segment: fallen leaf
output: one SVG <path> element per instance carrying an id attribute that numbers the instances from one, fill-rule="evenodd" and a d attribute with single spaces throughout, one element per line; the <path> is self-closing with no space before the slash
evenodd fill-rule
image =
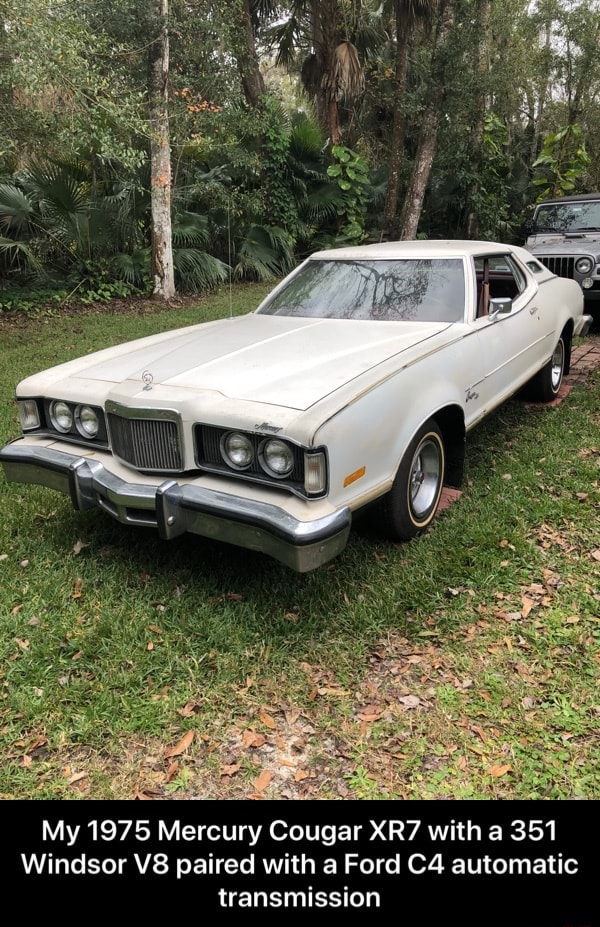
<path id="1" fill-rule="evenodd" d="M 592 558 L 597 561 L 600 562 L 600 549 L 597 549 L 591 552 L 591 554 Z"/>
<path id="2" fill-rule="evenodd" d="M 271 729 L 276 729 L 276 723 L 272 716 L 265 711 L 261 710 L 258 715 L 260 721 L 267 727 Z"/>
<path id="3" fill-rule="evenodd" d="M 524 595 L 521 596 L 522 607 L 521 614 L 522 618 L 526 619 L 535 605 L 534 601 L 530 598 Z"/>
<path id="4" fill-rule="evenodd" d="M 24 569 L 28 567 L 30 562 L 28 559 L 25 559 L 20 562 L 20 564 L 21 568 L 25 568 Z"/>
<path id="5" fill-rule="evenodd" d="M 1 554 L 0 557 L 0 562 L 7 560 L 9 555 L 7 554 Z"/>
<path id="6" fill-rule="evenodd" d="M 566 623 L 573 624 L 577 623 L 580 621 L 580 617 L 576 615 L 572 615 L 566 618 Z"/>
<path id="7" fill-rule="evenodd" d="M 508 547 L 509 541 L 505 539 L 499 542 L 499 546 L 500 548 L 504 548 Z"/>
<path id="8" fill-rule="evenodd" d="M 241 601 L 245 598 L 242 594 L 231 592 L 225 594 L 225 598 L 231 601 Z"/>
<path id="9" fill-rule="evenodd" d="M 164 756 L 168 758 L 179 756 L 187 750 L 193 741 L 195 734 L 194 730 L 190 730 L 182 737 L 176 745 L 166 750 Z"/>
<path id="10" fill-rule="evenodd" d="M 510 473 L 506 473 L 502 475 L 502 479 L 506 481 L 508 481 L 512 480 L 512 476 Z"/>
<path id="11" fill-rule="evenodd" d="M 151 641 L 149 641 L 146 646 L 146 649 L 149 651 L 153 651 L 154 649 L 154 643 Z"/>
<path id="12" fill-rule="evenodd" d="M 290 709 L 285 711 L 285 717 L 286 721 L 289 726 L 293 726 L 297 721 L 300 716 L 300 709 Z"/>
<path id="13" fill-rule="evenodd" d="M 82 588 L 83 582 L 81 578 L 77 578 L 75 582 L 71 596 L 72 599 L 79 599 L 82 595 Z"/>
<path id="14" fill-rule="evenodd" d="M 32 618 L 28 620 L 27 624 L 31 626 L 37 626 L 40 624 L 40 620 L 37 616 L 33 616 Z"/>
<path id="15" fill-rule="evenodd" d="M 18 604 L 12 609 L 11 614 L 14 615 L 18 615 L 23 608 L 23 605 L 21 604 Z"/>
<path id="16" fill-rule="evenodd" d="M 411 695 L 406 695 L 408 696 L 399 697 L 398 700 L 407 710 L 417 708 L 420 704 L 420 700 L 417 696 Z"/>
<path id="17" fill-rule="evenodd" d="M 165 782 L 168 783 L 172 781 L 175 777 L 179 769 L 179 762 L 175 759 L 169 766 L 165 775 Z"/>
<path id="18" fill-rule="evenodd" d="M 266 742 L 266 738 L 263 734 L 250 730 L 246 730 L 243 734 L 242 740 L 244 748 L 252 748 L 256 749 L 262 747 Z"/>
<path id="19" fill-rule="evenodd" d="M 253 784 L 257 792 L 261 792 L 265 790 L 271 781 L 272 777 L 272 773 L 267 769 L 263 769 Z"/>
<path id="20" fill-rule="evenodd" d="M 155 624 L 150 624 L 148 627 L 151 631 L 158 634 L 162 634 L 163 633 L 161 628 Z"/>
<path id="21" fill-rule="evenodd" d="M 460 756 L 457 761 L 456 764 L 457 768 L 464 771 L 467 767 L 468 763 L 467 757 L 464 756 Z"/>
<path id="22" fill-rule="evenodd" d="M 80 554 L 83 549 L 89 547 L 89 543 L 85 543 L 79 538 L 73 546 L 73 554 L 76 556 Z"/>
<path id="23" fill-rule="evenodd" d="M 68 785 L 72 785 L 88 777 L 88 772 L 79 772 L 79 773 L 72 774 L 68 780 Z"/>
<path id="24" fill-rule="evenodd" d="M 522 707 L 529 710 L 534 707 L 535 703 L 534 699 L 530 696 L 525 696 L 521 701 Z"/>
<path id="25" fill-rule="evenodd" d="M 28 639 L 15 638 L 15 640 L 20 649 L 24 651 L 28 649 L 30 645 L 30 643 Z"/>
<path id="26" fill-rule="evenodd" d="M 199 707 L 198 703 L 194 701 L 188 701 L 183 707 L 177 710 L 178 714 L 183 717 L 193 717 Z"/>
<path id="27" fill-rule="evenodd" d="M 310 773 L 306 770 L 299 770 L 295 773 L 294 778 L 295 782 L 299 782 L 309 777 Z"/>
<path id="28" fill-rule="evenodd" d="M 25 754 L 22 758 L 21 762 L 19 765 L 23 768 L 29 768 L 32 764 L 32 760 L 31 756 Z"/>
<path id="29" fill-rule="evenodd" d="M 288 612 L 283 615 L 283 620 L 294 623 L 298 622 L 300 617 L 297 613 L 292 612 Z"/>
<path id="30" fill-rule="evenodd" d="M 240 764 L 234 764 L 230 765 L 222 765 L 220 768 L 220 775 L 223 777 L 230 777 L 236 774 L 240 770 L 241 766 Z"/>
<path id="31" fill-rule="evenodd" d="M 588 493 L 582 492 L 577 492 L 576 494 L 576 498 L 581 501 L 585 501 L 588 497 Z"/>
<path id="32" fill-rule="evenodd" d="M 42 697 L 43 695 L 43 688 L 37 687 L 33 687 L 33 694 L 37 697 Z"/>
<path id="33" fill-rule="evenodd" d="M 490 767 L 488 771 L 491 776 L 495 777 L 499 777 L 503 776 L 507 773 L 512 770 L 512 766 L 508 765 L 494 765 Z"/>

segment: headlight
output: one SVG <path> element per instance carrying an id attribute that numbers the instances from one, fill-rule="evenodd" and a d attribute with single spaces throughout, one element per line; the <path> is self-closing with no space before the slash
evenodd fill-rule
<path id="1" fill-rule="evenodd" d="M 99 428 L 99 421 L 97 413 L 90 407 L 86 405 L 81 405 L 76 408 L 75 417 L 76 425 L 77 429 L 82 436 L 91 439 L 97 436 Z"/>
<path id="2" fill-rule="evenodd" d="M 578 260 L 575 265 L 576 269 L 580 274 L 584 275 L 588 275 L 591 271 L 593 267 L 593 263 L 591 259 L 587 257 L 583 257 Z"/>
<path id="3" fill-rule="evenodd" d="M 36 400 L 30 399 L 25 400 L 17 400 L 17 406 L 23 431 L 26 431 L 38 428 L 40 424 L 39 412 Z"/>
<path id="4" fill-rule="evenodd" d="M 221 441 L 221 453 L 226 463 L 236 469 L 241 470 L 247 469 L 252 463 L 254 458 L 254 450 L 251 441 L 243 434 L 230 432 L 224 435 Z"/>
<path id="5" fill-rule="evenodd" d="M 284 442 L 280 440 L 274 439 L 265 442 L 262 448 L 261 455 L 261 463 L 264 469 L 272 475 L 281 478 L 287 476 L 292 472 L 294 465 L 294 457 L 291 448 Z"/>
<path id="6" fill-rule="evenodd" d="M 73 414 L 71 408 L 64 401 L 53 401 L 50 405 L 50 418 L 53 425 L 59 432 L 66 433 L 71 431 L 73 423 Z"/>

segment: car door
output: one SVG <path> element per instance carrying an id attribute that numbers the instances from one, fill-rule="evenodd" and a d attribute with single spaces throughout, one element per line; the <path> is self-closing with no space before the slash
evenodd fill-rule
<path id="1" fill-rule="evenodd" d="M 539 312 L 536 302 L 538 288 L 535 282 L 509 253 L 498 253 L 475 258 L 473 264 L 476 286 L 476 298 L 475 317 L 471 323 L 477 342 L 479 358 L 479 379 L 471 385 L 470 390 L 482 416 L 515 392 L 540 368 L 551 351 L 543 313 Z M 489 300 L 496 297 L 509 297 L 513 299 L 512 309 L 508 315 L 489 315 Z"/>

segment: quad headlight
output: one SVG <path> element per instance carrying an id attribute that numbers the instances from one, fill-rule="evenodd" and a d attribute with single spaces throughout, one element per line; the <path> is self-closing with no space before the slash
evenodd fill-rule
<path id="1" fill-rule="evenodd" d="M 221 454 L 225 462 L 230 466 L 238 470 L 244 470 L 251 466 L 254 459 L 254 449 L 252 443 L 246 435 L 236 432 L 230 432 L 223 435 L 220 444 Z"/>
<path id="2" fill-rule="evenodd" d="M 73 424 L 73 412 L 70 406 L 66 403 L 60 400 L 51 402 L 49 410 L 50 412 L 50 419 L 52 424 L 56 430 L 62 433 L 67 433 L 71 431 Z"/>
<path id="3" fill-rule="evenodd" d="M 260 462 L 263 468 L 268 474 L 279 478 L 283 478 L 287 476 L 292 472 L 294 465 L 294 458 L 292 450 L 286 442 L 276 439 L 269 439 L 262 445 L 260 453 Z"/>
<path id="4" fill-rule="evenodd" d="M 78 405 L 75 411 L 75 420 L 77 429 L 82 436 L 86 438 L 93 438 L 98 435 L 99 427 L 99 420 L 97 412 L 89 406 L 85 405 Z"/>
<path id="5" fill-rule="evenodd" d="M 577 271 L 581 274 L 585 276 L 589 274 L 593 267 L 593 261 L 588 257 L 583 257 L 576 261 L 575 266 Z"/>

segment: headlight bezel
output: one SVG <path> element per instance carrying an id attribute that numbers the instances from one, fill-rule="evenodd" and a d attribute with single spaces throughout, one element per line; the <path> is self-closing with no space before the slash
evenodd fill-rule
<path id="1" fill-rule="evenodd" d="M 255 432 L 206 423 L 196 422 L 193 427 L 195 463 L 199 471 L 229 478 L 238 479 L 289 492 L 305 500 L 323 498 L 329 493 L 329 464 L 327 450 L 324 446 L 309 447 L 286 435 L 261 431 Z M 251 466 L 242 470 L 236 469 L 228 465 L 221 452 L 221 442 L 224 436 L 233 432 L 243 434 L 252 442 L 255 448 L 255 459 Z M 279 478 L 262 465 L 259 452 L 266 443 L 272 440 L 282 441 L 290 448 L 294 457 L 294 466 L 291 472 Z M 307 489 L 309 462 L 313 455 L 319 455 L 322 460 L 321 470 L 322 480 L 320 487 L 315 490 Z"/>
<path id="2" fill-rule="evenodd" d="M 75 422 L 75 414 L 74 410 L 69 403 L 63 400 L 52 400 L 49 405 L 49 420 L 52 427 L 60 434 L 71 434 Z M 62 414 L 56 411 L 59 406 L 63 407 L 69 416 L 68 420 L 69 424 L 65 427 L 59 423 L 59 415 Z"/>
<path id="3" fill-rule="evenodd" d="M 23 434 L 28 436 L 32 435 L 57 438 L 61 441 L 77 444 L 81 446 L 93 446 L 105 449 L 109 447 L 109 443 L 104 409 L 100 405 L 84 401 L 76 401 L 58 396 L 24 396 L 19 395 L 15 397 Z M 97 417 L 98 428 L 95 434 L 91 435 L 77 425 L 80 418 L 80 409 L 89 408 Z M 70 427 L 67 431 L 61 428 L 54 415 L 55 406 L 62 403 L 69 408 L 72 418 Z M 30 427 L 24 427 L 22 409 L 25 404 L 32 404 L 37 410 L 38 424 Z"/>
<path id="4" fill-rule="evenodd" d="M 220 448 L 222 457 L 226 465 L 239 472 L 244 472 L 251 467 L 256 457 L 255 450 L 250 440 L 247 435 L 240 431 L 228 431 L 223 434 L 220 441 Z M 235 438 L 241 438 L 249 449 L 250 453 L 248 463 L 244 464 L 237 464 L 232 458 L 230 453 L 227 449 L 227 442 Z"/>

